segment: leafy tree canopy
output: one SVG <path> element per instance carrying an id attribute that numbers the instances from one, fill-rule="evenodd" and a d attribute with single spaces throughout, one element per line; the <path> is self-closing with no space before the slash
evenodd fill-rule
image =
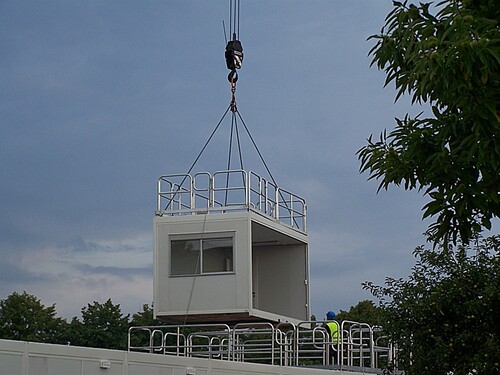
<path id="1" fill-rule="evenodd" d="M 362 172 L 368 171 L 371 179 L 380 180 L 379 190 L 393 184 L 409 189 L 423 190 L 430 200 L 423 208 L 423 216 L 438 218 L 428 228 L 429 237 L 436 245 L 440 242 L 456 244 L 461 241 L 467 243 L 484 228 L 491 229 L 491 219 L 500 218 L 500 41 L 500 8 L 497 0 L 444 0 L 435 5 L 431 3 L 408 4 L 394 1 L 394 10 L 386 17 L 386 24 L 380 34 L 371 36 L 377 42 L 370 52 L 373 57 L 372 63 L 386 72 L 386 84 L 394 83 L 397 91 L 396 101 L 404 93 L 411 94 L 412 102 L 427 103 L 432 107 L 433 117 L 424 118 L 421 114 L 413 118 L 407 115 L 402 119 L 396 119 L 396 127 L 388 134 L 384 131 L 378 140 L 368 139 L 368 144 L 358 151 Z"/>
<path id="2" fill-rule="evenodd" d="M 66 322 L 63 319 L 56 317 L 56 312 L 55 305 L 45 307 L 37 297 L 24 292 L 20 294 L 16 292 L 13 293 L 4 300 L 0 300 L 0 338 L 18 340 L 41 342 L 62 343 L 63 339 L 61 333 Z"/>
<path id="3" fill-rule="evenodd" d="M 152 307 L 147 304 L 143 304 L 142 309 L 142 311 L 134 314 L 130 323 L 131 326 L 156 326 L 163 325 L 164 323 L 160 321 L 153 318 L 153 311 Z"/>
<path id="4" fill-rule="evenodd" d="M 485 239 L 481 239 L 472 247 L 459 246 L 455 252 L 445 247 L 440 252 L 419 247 L 415 251 L 417 262 L 408 280 L 387 278 L 384 286 L 377 286 L 370 282 L 364 283 L 364 288 L 370 290 L 374 296 L 380 299 L 384 318 L 383 327 L 400 349 L 399 360 L 406 374 L 500 374 L 500 272 L 500 235 Z"/>
<path id="5" fill-rule="evenodd" d="M 375 306 L 374 302 L 369 300 L 365 300 L 358 302 L 355 306 L 351 306 L 349 310 L 347 311 L 340 310 L 339 314 L 337 314 L 336 319 L 339 322 L 346 320 L 364 323 L 370 324 L 368 325 L 373 326 L 378 326 L 382 324 L 381 308 Z"/>
<path id="6" fill-rule="evenodd" d="M 21 293 L 15 292 L 4 300 L 0 300 L 0 338 L 16 340 L 62 344 L 124 350 L 127 346 L 127 335 L 129 326 L 153 326 L 160 325 L 164 323 L 153 319 L 153 310 L 148 304 L 144 304 L 141 311 L 134 314 L 132 319 L 129 323 L 129 315 L 124 316 L 119 304 L 115 305 L 110 299 L 103 303 L 94 302 L 82 308 L 82 321 L 74 316 L 70 323 L 63 319 L 56 317 L 55 305 L 45 307 L 38 298 L 25 292 Z"/>
<path id="7" fill-rule="evenodd" d="M 129 315 L 123 316 L 119 303 L 115 305 L 109 298 L 105 303 L 102 304 L 95 301 L 82 309 L 82 323 L 74 320 L 72 323 L 79 331 L 79 341 L 75 344 L 86 346 L 104 348 L 121 349 L 123 350 L 127 348 L 127 334 L 129 326 Z"/>

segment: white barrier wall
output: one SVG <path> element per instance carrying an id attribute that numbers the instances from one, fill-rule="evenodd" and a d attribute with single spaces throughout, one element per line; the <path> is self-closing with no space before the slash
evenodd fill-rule
<path id="1" fill-rule="evenodd" d="M 179 357 L 122 351 L 47 344 L 5 340 L 0 340 L 0 375 L 234 375 L 241 374 L 264 375 L 330 375 L 334 374 L 343 375 L 359 375 L 360 373 L 331 370 L 276 366 L 195 358 Z"/>

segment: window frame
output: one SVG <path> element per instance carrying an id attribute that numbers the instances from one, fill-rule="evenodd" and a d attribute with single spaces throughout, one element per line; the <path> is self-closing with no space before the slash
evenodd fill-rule
<path id="1" fill-rule="evenodd" d="M 169 241 L 169 261 L 170 265 L 169 270 L 169 277 L 173 278 L 182 277 L 196 277 L 201 276 L 222 275 L 235 274 L 235 237 L 234 232 L 216 232 L 218 233 L 202 234 L 176 235 L 170 236 Z M 204 253 L 203 245 L 204 241 L 212 241 L 214 240 L 230 240 L 232 249 L 231 254 L 231 270 L 227 271 L 203 271 Z M 172 255 L 173 243 L 177 241 L 199 241 L 198 273 L 174 273 L 172 268 L 173 266 Z"/>

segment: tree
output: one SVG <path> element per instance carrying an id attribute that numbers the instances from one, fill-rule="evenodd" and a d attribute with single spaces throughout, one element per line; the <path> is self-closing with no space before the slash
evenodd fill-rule
<path id="1" fill-rule="evenodd" d="M 130 323 L 130 327 L 158 326 L 162 325 L 162 322 L 153 318 L 153 309 L 147 304 L 143 304 L 142 311 L 134 314 Z M 145 346 L 149 345 L 150 335 L 149 331 L 135 330 L 131 336 L 131 345 L 134 347 Z"/>
<path id="2" fill-rule="evenodd" d="M 56 313 L 55 304 L 46 308 L 38 298 L 24 291 L 22 294 L 14 292 L 4 300 L 0 300 L 0 337 L 6 339 L 53 343 L 63 343 L 62 330 L 66 323 L 63 319 L 56 317 Z"/>
<path id="3" fill-rule="evenodd" d="M 454 251 L 444 247 L 440 252 L 419 247 L 414 251 L 417 261 L 408 280 L 387 278 L 384 286 L 377 286 L 370 282 L 364 283 L 364 288 L 370 290 L 374 296 L 380 299 L 384 318 L 383 327 L 400 349 L 399 360 L 407 374 L 496 374 L 500 373 L 500 279 L 500 235 L 480 240 L 473 247 L 460 246 Z"/>
<path id="4" fill-rule="evenodd" d="M 424 118 L 421 114 L 413 118 L 407 115 L 402 119 L 396 119 L 396 127 L 388 134 L 384 131 L 378 140 L 368 139 L 368 144 L 358 151 L 362 172 L 368 171 L 371 179 L 380 180 L 379 190 L 393 184 L 409 190 L 420 189 L 431 199 L 423 208 L 423 217 L 438 217 L 428 228 L 429 237 L 436 245 L 441 241 L 446 244 L 468 243 L 481 230 L 491 228 L 491 219 L 500 217 L 500 94 L 500 9 L 496 0 L 444 0 L 435 5 L 429 3 L 416 5 L 394 1 L 394 8 L 386 19 L 386 24 L 380 34 L 371 36 L 377 42 L 370 52 L 373 57 L 372 63 L 387 73 L 386 84 L 394 83 L 397 90 L 396 100 L 405 93 L 412 95 L 412 103 L 428 103 L 432 109 L 433 117 Z"/>
<path id="5" fill-rule="evenodd" d="M 373 301 L 368 300 L 364 300 L 359 302 L 354 306 L 350 307 L 349 311 L 340 310 L 339 314 L 337 314 L 336 319 L 339 322 L 346 320 L 369 324 L 371 326 L 380 326 L 382 323 L 381 309 L 375 305 Z"/>
<path id="6" fill-rule="evenodd" d="M 75 340 L 73 344 L 92 347 L 126 350 L 127 346 L 127 333 L 129 325 L 129 315 L 123 316 L 119 303 L 115 306 L 109 298 L 104 304 L 99 303 L 95 301 L 82 309 L 82 320 L 80 323 L 77 319 L 73 319 L 72 323 Z"/>
<path id="7" fill-rule="evenodd" d="M 130 323 L 130 326 L 157 326 L 162 325 L 162 322 L 153 318 L 153 309 L 147 304 L 143 304 L 142 307 L 142 311 L 134 314 Z"/>

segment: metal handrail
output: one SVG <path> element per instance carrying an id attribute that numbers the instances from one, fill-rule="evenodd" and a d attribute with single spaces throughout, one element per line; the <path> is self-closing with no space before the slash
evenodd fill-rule
<path id="1" fill-rule="evenodd" d="M 334 344 L 325 327 L 326 321 L 308 321 L 297 324 L 283 323 L 275 325 L 267 322 L 253 323 L 238 323 L 232 328 L 225 324 L 206 325 L 202 324 L 143 327 L 130 327 L 128 334 L 128 350 L 170 355 L 207 358 L 234 361 L 263 363 L 284 366 L 303 366 L 326 367 L 331 366 L 330 353 Z M 368 324 L 350 321 L 342 321 L 339 341 L 336 347 L 338 359 L 336 368 L 345 369 L 373 369 L 369 372 L 376 371 L 380 358 L 385 358 L 384 362 L 396 365 L 397 350 L 387 339 L 387 345 L 383 345 L 381 337 L 374 339 L 374 329 Z M 136 342 L 140 339 L 144 341 L 140 346 Z"/>
<path id="2" fill-rule="evenodd" d="M 281 188 L 252 171 L 247 171 L 240 169 L 218 171 L 212 174 L 205 172 L 200 172 L 193 175 L 187 174 L 172 174 L 161 176 L 157 183 L 157 204 L 156 215 L 160 216 L 167 215 L 182 215 L 202 213 L 222 213 L 234 211 L 252 211 L 306 233 L 306 203 L 304 199 L 286 190 Z"/>

